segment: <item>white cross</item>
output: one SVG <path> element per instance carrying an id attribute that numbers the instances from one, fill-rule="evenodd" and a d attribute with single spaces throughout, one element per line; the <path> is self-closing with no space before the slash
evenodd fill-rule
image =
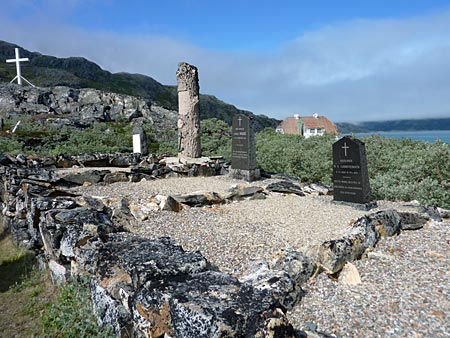
<path id="1" fill-rule="evenodd" d="M 238 119 L 239 123 L 239 127 L 241 127 L 242 118 L 240 115 Z"/>
<path id="2" fill-rule="evenodd" d="M 22 78 L 21 71 L 20 62 L 30 61 L 29 60 L 28 58 L 20 58 L 19 53 L 19 48 L 15 48 L 15 59 L 9 59 L 5 61 L 8 63 L 16 63 L 16 67 L 17 73 L 16 77 L 10 82 L 12 82 L 17 79 L 17 83 L 20 85 L 22 85 L 22 79 L 23 79 L 32 86 L 35 87 L 30 82 L 23 77 Z"/>
<path id="3" fill-rule="evenodd" d="M 341 148 L 343 148 L 345 153 L 345 157 L 347 157 L 347 149 L 351 148 L 347 146 L 346 142 L 344 142 L 344 146 Z"/>

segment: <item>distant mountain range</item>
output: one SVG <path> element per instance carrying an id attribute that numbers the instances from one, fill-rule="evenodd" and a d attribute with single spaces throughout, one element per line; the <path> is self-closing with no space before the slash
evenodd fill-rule
<path id="1" fill-rule="evenodd" d="M 92 88 L 110 92 L 135 96 L 170 110 L 178 110 L 177 87 L 164 85 L 148 76 L 139 74 L 119 73 L 113 73 L 104 70 L 93 62 L 81 57 L 59 58 L 29 51 L 11 43 L 0 41 L 0 82 L 8 82 L 16 76 L 16 70 L 13 64 L 7 64 L 3 60 L 15 58 L 14 48 L 19 47 L 21 57 L 28 57 L 31 61 L 22 63 L 23 75 L 34 84 L 41 87 L 64 86 L 75 88 Z M 200 99 L 200 110 L 202 119 L 215 117 L 231 124 L 232 116 L 239 113 L 254 117 L 256 131 L 268 127 L 276 127 L 281 121 L 262 115 L 254 115 L 252 112 L 241 110 L 230 104 L 226 103 L 211 95 L 201 94 Z M 177 65 L 173 65 L 175 74 Z"/>
<path id="2" fill-rule="evenodd" d="M 418 119 L 400 120 L 378 121 L 361 122 L 357 124 L 347 123 L 336 123 L 340 133 L 361 133 L 366 132 L 389 131 L 409 131 L 432 130 L 450 130 L 450 118 L 432 118 L 428 119 Z"/>

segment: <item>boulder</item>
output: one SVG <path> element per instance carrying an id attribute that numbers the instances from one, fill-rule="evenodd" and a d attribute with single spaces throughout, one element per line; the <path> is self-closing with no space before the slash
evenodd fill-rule
<path id="1" fill-rule="evenodd" d="M 58 263 L 55 260 L 51 259 L 48 264 L 48 267 L 50 271 L 53 284 L 59 285 L 64 284 L 68 281 L 70 275 L 69 271 L 65 266 Z"/>
<path id="2" fill-rule="evenodd" d="M 87 170 L 89 171 L 79 172 L 81 173 L 68 174 L 62 177 L 63 181 L 79 185 L 83 185 L 86 182 L 93 184 L 100 182 L 106 174 L 108 174 L 111 172 L 108 170 L 101 170 L 103 171 L 95 170 Z"/>
<path id="3" fill-rule="evenodd" d="M 170 196 L 166 196 L 158 195 L 156 197 L 156 201 L 159 205 L 159 208 L 162 210 L 172 211 L 179 212 L 181 211 L 183 207 L 182 204 L 177 201 L 177 200 Z"/>
<path id="4" fill-rule="evenodd" d="M 401 219 L 401 229 L 404 230 L 416 230 L 421 228 L 428 222 L 430 218 L 423 214 L 421 214 L 410 212 L 399 212 L 399 215 Z"/>
<path id="5" fill-rule="evenodd" d="M 380 211 L 373 214 L 369 215 L 370 220 L 375 226 L 376 230 L 380 236 L 387 237 L 393 236 L 399 234 L 402 228 L 401 221 L 401 217 L 398 212 L 392 209 L 388 209 L 390 210 Z"/>
<path id="6" fill-rule="evenodd" d="M 295 338 L 295 333 L 278 304 L 266 291 L 256 289 L 249 285 L 241 283 L 231 276 L 215 271 L 207 271 L 175 279 L 175 278 L 168 279 L 165 283 L 154 283 L 138 291 L 132 302 L 133 317 L 141 336 L 152 337 L 165 336 L 191 338 L 230 337 L 254 337 Z"/>
<path id="7" fill-rule="evenodd" d="M 138 164 L 141 158 L 141 156 L 138 152 L 134 154 L 114 154 L 110 156 L 109 161 L 110 165 L 114 167 L 129 167 Z"/>
<path id="8" fill-rule="evenodd" d="M 292 309 L 300 300 L 303 295 L 303 292 L 301 288 L 297 288 L 295 282 L 287 272 L 280 269 L 270 269 L 265 262 L 261 262 L 261 264 L 249 274 L 240 278 L 239 282 L 247 284 L 258 290 L 267 292 L 277 298 L 282 306 L 287 309 Z"/>
<path id="9" fill-rule="evenodd" d="M 366 249 L 364 236 L 361 234 L 356 234 L 347 236 L 341 239 L 326 241 L 319 246 L 317 261 L 327 274 L 334 274 L 342 269 L 346 262 L 355 260 L 360 258 Z"/>
<path id="10" fill-rule="evenodd" d="M 360 275 L 355 265 L 349 262 L 347 262 L 344 266 L 339 275 L 339 279 L 338 280 L 340 284 L 347 285 L 356 285 L 361 284 L 361 280 Z"/>
<path id="11" fill-rule="evenodd" d="M 113 173 L 108 173 L 104 176 L 103 181 L 106 183 L 110 184 L 120 182 L 127 182 L 129 181 L 128 174 L 125 172 L 111 172 Z"/>
<path id="12" fill-rule="evenodd" d="M 223 202 L 223 200 L 217 193 L 213 192 L 195 192 L 191 194 L 175 195 L 170 196 L 179 203 L 188 205 L 189 206 L 203 206 L 208 205 L 219 204 Z"/>
<path id="13" fill-rule="evenodd" d="M 252 199 L 263 199 L 266 197 L 264 193 L 264 189 L 260 187 L 255 186 L 251 186 L 239 184 L 234 186 L 233 186 L 227 191 L 223 197 L 227 200 L 231 200 Z"/>
<path id="14" fill-rule="evenodd" d="M 82 208 L 75 208 L 73 209 L 53 209 L 43 213 L 39 227 L 39 231 L 42 238 L 45 249 L 48 255 L 57 261 L 60 257 L 66 260 L 74 256 L 74 248 L 84 244 L 90 238 L 98 236 L 102 237 L 108 233 L 113 232 L 118 230 L 111 222 L 106 214 L 97 211 L 92 209 Z"/>
<path id="15" fill-rule="evenodd" d="M 305 196 L 305 195 L 300 186 L 288 181 L 278 181 L 280 182 L 276 182 L 269 184 L 266 188 L 266 190 L 272 192 L 295 194 L 299 196 Z"/>

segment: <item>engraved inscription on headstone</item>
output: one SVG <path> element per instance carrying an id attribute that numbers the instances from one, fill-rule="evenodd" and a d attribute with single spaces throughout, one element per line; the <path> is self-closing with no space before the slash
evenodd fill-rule
<path id="1" fill-rule="evenodd" d="M 368 175 L 367 162 L 365 148 L 365 144 L 360 140 L 350 137 L 344 137 L 333 144 L 333 173 L 334 195 L 334 200 L 362 204 L 371 202 L 371 192 Z"/>
<path id="2" fill-rule="evenodd" d="M 251 118 L 244 115 L 237 115 L 233 117 L 232 128 L 232 158 L 230 171 L 230 175 L 235 178 L 250 181 L 258 180 L 260 177 L 260 172 L 256 167 L 256 146 L 253 127 Z"/>
<path id="3" fill-rule="evenodd" d="M 233 116 L 232 129 L 232 168 L 237 169 L 247 170 L 254 169 L 254 165 L 252 168 L 250 161 L 250 124 L 249 118 L 243 115 Z"/>

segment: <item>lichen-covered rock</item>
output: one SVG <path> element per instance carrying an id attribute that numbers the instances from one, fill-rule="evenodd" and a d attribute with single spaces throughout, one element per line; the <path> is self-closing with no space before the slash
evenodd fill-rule
<path id="1" fill-rule="evenodd" d="M 383 225 L 389 229 L 392 227 L 385 225 L 389 223 L 390 219 L 386 218 L 378 223 L 374 223 L 371 217 L 364 216 L 360 218 L 354 222 L 350 229 L 350 237 L 357 238 L 354 236 L 360 236 L 363 240 L 362 244 L 364 248 L 361 248 L 363 251 L 370 247 L 374 247 L 380 239 L 381 234 L 377 231 Z M 383 230 L 384 233 L 388 232 L 387 230 Z M 379 224 L 377 229 L 376 224 Z"/>
<path id="2" fill-rule="evenodd" d="M 159 279 L 171 276 L 176 276 L 191 273 L 205 271 L 208 265 L 206 259 L 198 252 L 186 252 L 172 240 L 168 237 L 164 237 L 157 240 L 150 240 L 126 233 L 108 234 L 107 241 L 102 247 L 99 253 L 99 258 L 98 275 L 103 279 L 111 277 L 114 273 L 114 267 L 120 270 L 126 271 L 130 275 L 135 288 L 140 287 L 148 281 L 154 279 Z"/>
<path id="3" fill-rule="evenodd" d="M 54 209 L 44 212 L 39 225 L 39 229 L 47 254 L 51 257 L 58 261 L 58 259 L 67 260 L 74 256 L 74 248 L 83 245 L 88 239 L 98 236 L 103 237 L 107 234 L 117 230 L 109 219 L 106 214 L 97 211 L 92 209 L 80 208 L 72 209 Z"/>
<path id="4" fill-rule="evenodd" d="M 60 264 L 55 261 L 55 260 L 51 259 L 48 264 L 48 267 L 50 271 L 52 280 L 53 283 L 58 285 L 61 284 L 65 284 L 67 281 L 69 277 L 69 271 L 66 266 Z"/>
<path id="5" fill-rule="evenodd" d="M 155 282 L 137 292 L 132 303 L 133 317 L 139 329 L 137 336 L 139 337 L 168 335 L 172 337 L 195 338 L 227 337 L 294 337 L 294 332 L 278 303 L 269 292 L 255 288 L 247 284 L 242 284 L 236 279 L 228 275 L 214 271 L 207 271 L 177 278 L 170 278 L 163 282 Z"/>
<path id="6" fill-rule="evenodd" d="M 303 254 L 292 249 L 287 249 L 274 263 L 270 270 L 266 264 L 260 264 L 258 269 L 249 275 L 240 278 L 240 281 L 248 283 L 260 290 L 267 290 L 276 297 L 285 308 L 292 309 L 301 299 L 304 294 L 302 286 L 313 274 L 316 268 L 315 263 L 313 259 Z"/>
<path id="7" fill-rule="evenodd" d="M 375 226 L 376 231 L 378 232 L 380 236 L 387 237 L 398 235 L 400 232 L 402 227 L 401 224 L 401 217 L 397 211 L 390 209 L 391 210 L 380 211 L 370 215 L 369 217 L 372 222 Z"/>
<path id="8" fill-rule="evenodd" d="M 272 268 L 275 269 L 286 271 L 292 279 L 296 281 L 297 284 L 302 284 L 306 282 L 313 274 L 316 267 L 314 260 L 310 257 L 300 252 L 296 251 L 292 249 L 287 249 L 276 261 Z"/>
<path id="9" fill-rule="evenodd" d="M 401 218 L 401 229 L 404 230 L 416 230 L 422 228 L 430 219 L 427 215 L 410 212 L 399 212 L 399 214 Z"/>
<path id="10" fill-rule="evenodd" d="M 261 291 L 266 291 L 276 297 L 282 306 L 288 309 L 292 309 L 294 305 L 298 303 L 303 295 L 302 287 L 297 287 L 295 280 L 290 277 L 288 273 L 280 269 L 269 269 L 266 263 L 261 263 L 257 269 L 248 275 L 244 276 L 239 279 L 240 282 L 248 284 Z"/>
<path id="11" fill-rule="evenodd" d="M 352 227 L 352 233 L 340 239 L 324 241 L 319 247 L 317 254 L 317 263 L 329 274 L 334 274 L 342 269 L 346 262 L 350 262 L 359 259 L 368 247 L 373 247 L 379 241 L 379 236 L 369 218 L 363 217 L 358 220 Z"/>
<path id="12" fill-rule="evenodd" d="M 97 279 L 93 278 L 92 277 L 90 287 L 91 293 L 91 297 L 93 304 L 94 311 L 96 315 L 98 324 L 101 326 L 105 326 L 110 325 L 113 329 L 117 337 L 133 337 L 133 324 L 131 314 L 130 312 L 120 301 L 113 298 L 109 295 L 106 289 L 101 286 Z"/>

